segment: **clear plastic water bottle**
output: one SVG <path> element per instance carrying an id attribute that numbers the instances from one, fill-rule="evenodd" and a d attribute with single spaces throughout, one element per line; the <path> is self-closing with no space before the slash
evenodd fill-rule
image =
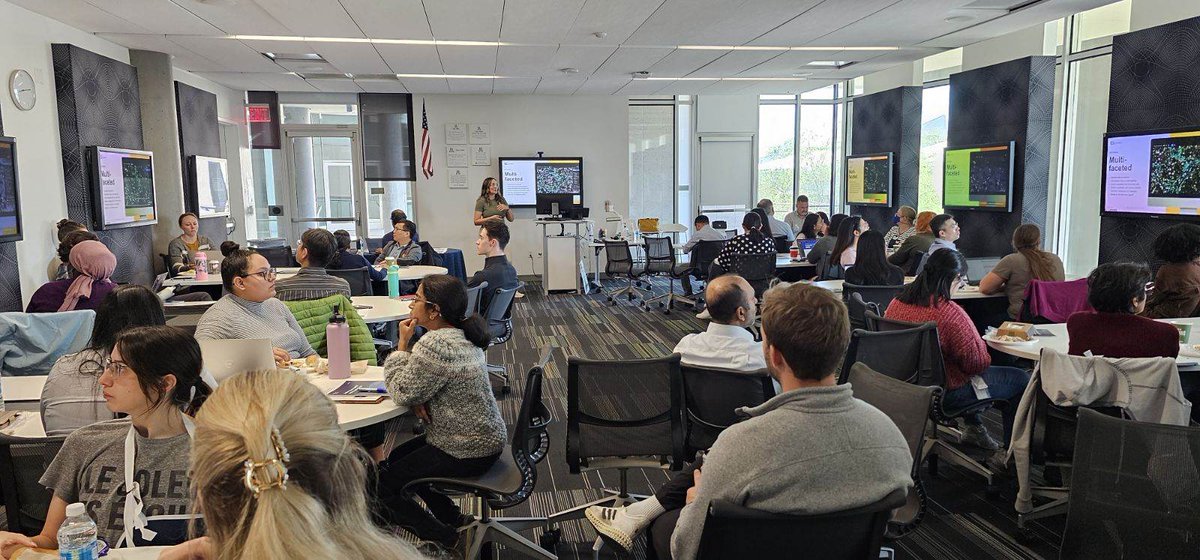
<path id="1" fill-rule="evenodd" d="M 67 516 L 57 534 L 60 560 L 95 560 L 97 552 L 97 528 L 95 523 L 89 516 L 83 503 L 77 503 L 68 504 L 66 511 Z"/>

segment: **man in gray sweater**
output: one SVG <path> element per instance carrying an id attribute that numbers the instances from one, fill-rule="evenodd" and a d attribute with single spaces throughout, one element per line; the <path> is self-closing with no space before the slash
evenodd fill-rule
<path id="1" fill-rule="evenodd" d="M 856 508 L 879 501 L 894 491 L 911 487 L 912 458 L 903 435 L 884 413 L 853 397 L 850 385 L 837 385 L 835 371 L 845 352 L 850 335 L 846 306 L 830 291 L 808 285 L 783 283 L 766 292 L 762 306 L 763 348 L 768 370 L 782 387 L 783 392 L 760 406 L 738 410 L 747 419 L 723 431 L 705 457 L 668 481 L 653 497 L 623 508 L 590 507 L 586 514 L 601 535 L 629 550 L 636 535 L 651 525 L 650 540 L 661 558 L 688 560 L 696 557 L 710 502 L 720 500 L 764 511 L 791 514 L 818 514 Z"/>

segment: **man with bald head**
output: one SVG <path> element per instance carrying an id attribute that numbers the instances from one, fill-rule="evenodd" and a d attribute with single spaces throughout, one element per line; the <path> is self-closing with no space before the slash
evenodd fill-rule
<path id="1" fill-rule="evenodd" d="M 749 372 L 765 370 L 766 365 L 761 345 L 746 328 L 754 325 L 757 301 L 752 287 L 741 277 L 731 273 L 710 280 L 705 291 L 706 308 L 711 317 L 711 321 L 706 331 L 685 336 L 675 347 L 674 352 L 681 354 L 681 360 L 684 365 L 707 368 Z"/>

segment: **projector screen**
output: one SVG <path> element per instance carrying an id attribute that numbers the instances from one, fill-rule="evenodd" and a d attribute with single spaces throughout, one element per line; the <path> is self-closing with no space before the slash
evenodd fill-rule
<path id="1" fill-rule="evenodd" d="M 582 157 L 555 157 L 533 158 L 503 157 L 499 159 L 500 170 L 499 187 L 511 207 L 536 207 L 536 194 L 567 194 L 578 195 L 582 201 Z"/>
<path id="2" fill-rule="evenodd" d="M 944 152 L 943 179 L 943 207 L 948 208 L 959 208 L 1002 211 L 1011 211 L 1013 186 L 1013 176 L 1015 141 L 1003 144 L 956 148 L 946 148 Z"/>
<path id="3" fill-rule="evenodd" d="M 110 229 L 153 224 L 157 222 L 153 169 L 153 152 L 102 147 L 92 147 L 92 158 L 93 200 L 98 220 L 97 229 Z"/>
<path id="4" fill-rule="evenodd" d="M 194 156 L 193 170 L 194 184 L 196 191 L 196 207 L 200 218 L 230 216 L 228 201 L 229 203 L 227 160 L 203 156 Z"/>
<path id="5" fill-rule="evenodd" d="M 892 152 L 875 154 L 853 155 L 847 157 L 846 186 L 846 199 L 849 204 L 860 205 L 890 206 L 893 175 Z"/>
<path id="6" fill-rule="evenodd" d="M 20 211 L 15 139 L 7 137 L 0 137 L 0 242 L 9 242 L 18 241 L 23 238 L 22 225 Z"/>
<path id="7" fill-rule="evenodd" d="M 1200 217 L 1200 130 L 1184 130 L 1106 134 L 1102 187 L 1102 214 L 1107 215 Z"/>

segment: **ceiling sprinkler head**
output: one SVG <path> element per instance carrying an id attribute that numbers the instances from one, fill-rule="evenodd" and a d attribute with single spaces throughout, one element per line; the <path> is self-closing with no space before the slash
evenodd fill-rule
<path id="1" fill-rule="evenodd" d="M 579 69 L 577 68 L 571 67 L 568 67 L 560 69 L 560 73 L 561 72 L 565 74 L 574 74 L 579 73 Z"/>
<path id="2" fill-rule="evenodd" d="M 632 73 L 633 79 L 643 79 L 648 78 L 652 73 L 648 71 L 637 71 Z"/>
<path id="3" fill-rule="evenodd" d="M 607 37 L 607 33 L 603 31 L 597 31 L 599 32 L 595 32 L 592 34 L 595 38 L 602 39 L 606 37 Z"/>

